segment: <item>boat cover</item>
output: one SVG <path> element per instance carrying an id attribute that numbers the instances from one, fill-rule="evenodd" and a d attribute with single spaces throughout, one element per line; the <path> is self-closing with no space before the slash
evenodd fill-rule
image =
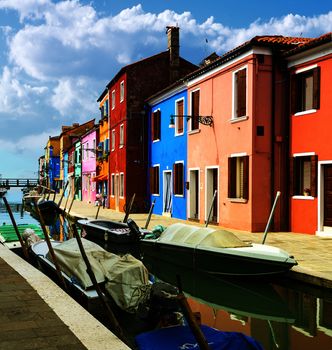
<path id="1" fill-rule="evenodd" d="M 201 227 L 179 223 L 174 224 L 169 226 L 161 235 L 158 240 L 160 242 L 170 243 L 185 244 L 193 246 L 198 246 L 218 248 L 229 248 L 244 247 L 252 245 L 241 240 L 231 232 L 224 230 L 215 229 L 213 228 Z"/>
<path id="2" fill-rule="evenodd" d="M 156 350 L 154 349 L 163 350 L 194 349 L 198 349 L 200 348 L 191 330 L 188 326 L 175 326 L 160 329 L 140 334 L 135 339 L 139 350 Z M 240 332 L 225 332 L 214 329 L 205 325 L 200 326 L 200 327 L 211 350 L 263 350 L 262 346 L 255 339 Z"/>
<path id="3" fill-rule="evenodd" d="M 112 297 L 118 306 L 127 311 L 131 312 L 135 311 L 140 303 L 146 299 L 150 291 L 150 284 L 148 280 L 148 272 L 143 263 L 130 255 L 119 256 L 112 253 L 108 252 L 94 242 L 82 238 L 82 243 L 98 283 L 106 282 L 105 287 Z M 78 281 L 83 288 L 87 289 L 93 285 L 89 276 L 86 270 L 86 266 L 79 249 L 76 239 L 72 238 L 53 247 L 59 265 L 62 271 L 71 278 Z M 48 252 L 46 258 L 52 261 L 50 254 Z"/>

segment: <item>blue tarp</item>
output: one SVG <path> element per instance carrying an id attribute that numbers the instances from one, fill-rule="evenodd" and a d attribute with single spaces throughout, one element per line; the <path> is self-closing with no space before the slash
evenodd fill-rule
<path id="1" fill-rule="evenodd" d="M 198 350 L 200 348 L 192 332 L 188 326 L 175 326 L 173 327 L 163 328 L 153 331 L 140 334 L 135 339 L 139 349 L 144 350 L 188 350 L 193 349 Z M 208 343 L 211 350 L 263 350 L 262 346 L 254 339 L 239 332 L 223 332 L 207 326 L 203 325 L 202 324 L 201 329 Z"/>

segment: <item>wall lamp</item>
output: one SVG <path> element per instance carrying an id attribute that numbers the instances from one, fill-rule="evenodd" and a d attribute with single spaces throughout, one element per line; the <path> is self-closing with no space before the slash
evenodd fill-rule
<path id="1" fill-rule="evenodd" d="M 196 120 L 200 123 L 204 125 L 206 125 L 212 127 L 213 123 L 213 117 L 211 116 L 199 116 L 181 115 L 171 115 L 170 118 L 169 128 L 174 128 L 175 126 L 175 118 L 186 118 L 187 122 L 188 121 L 191 119 Z"/>

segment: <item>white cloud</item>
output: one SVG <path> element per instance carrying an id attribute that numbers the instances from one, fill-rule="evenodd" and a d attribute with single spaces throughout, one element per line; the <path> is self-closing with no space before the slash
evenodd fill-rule
<path id="1" fill-rule="evenodd" d="M 52 4 L 50 0 L 0 0 L 0 9 L 10 9 L 18 11 L 20 15 L 20 21 L 23 22 L 25 18 L 37 19 L 42 18 L 45 9 L 49 8 Z"/>
<path id="2" fill-rule="evenodd" d="M 97 109 L 97 105 L 96 101 L 97 97 L 92 87 L 95 83 L 85 78 L 71 79 L 69 78 L 59 79 L 58 85 L 54 89 L 53 95 L 51 99 L 52 106 L 59 111 L 62 116 L 70 116 L 71 118 L 76 117 L 77 121 L 85 121 L 91 118 L 91 115 L 96 114 Z"/>
<path id="3" fill-rule="evenodd" d="M 32 115 L 34 114 L 34 105 L 39 103 L 39 99 L 43 97 L 48 90 L 46 86 L 36 84 L 35 87 L 29 83 L 23 82 L 19 79 L 19 73 L 16 69 L 10 71 L 10 67 L 5 66 L 0 77 L 0 113 L 7 113 L 12 119 L 16 119 L 19 117 L 27 114 Z"/>

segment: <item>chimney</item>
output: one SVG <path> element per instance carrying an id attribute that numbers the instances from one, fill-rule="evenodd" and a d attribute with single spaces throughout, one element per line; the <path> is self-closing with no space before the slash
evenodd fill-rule
<path id="1" fill-rule="evenodd" d="M 170 81 L 173 82 L 177 80 L 179 76 L 179 67 L 180 63 L 179 48 L 179 27 L 171 26 L 167 26 L 166 31 L 168 39 L 168 46 L 170 61 Z"/>

